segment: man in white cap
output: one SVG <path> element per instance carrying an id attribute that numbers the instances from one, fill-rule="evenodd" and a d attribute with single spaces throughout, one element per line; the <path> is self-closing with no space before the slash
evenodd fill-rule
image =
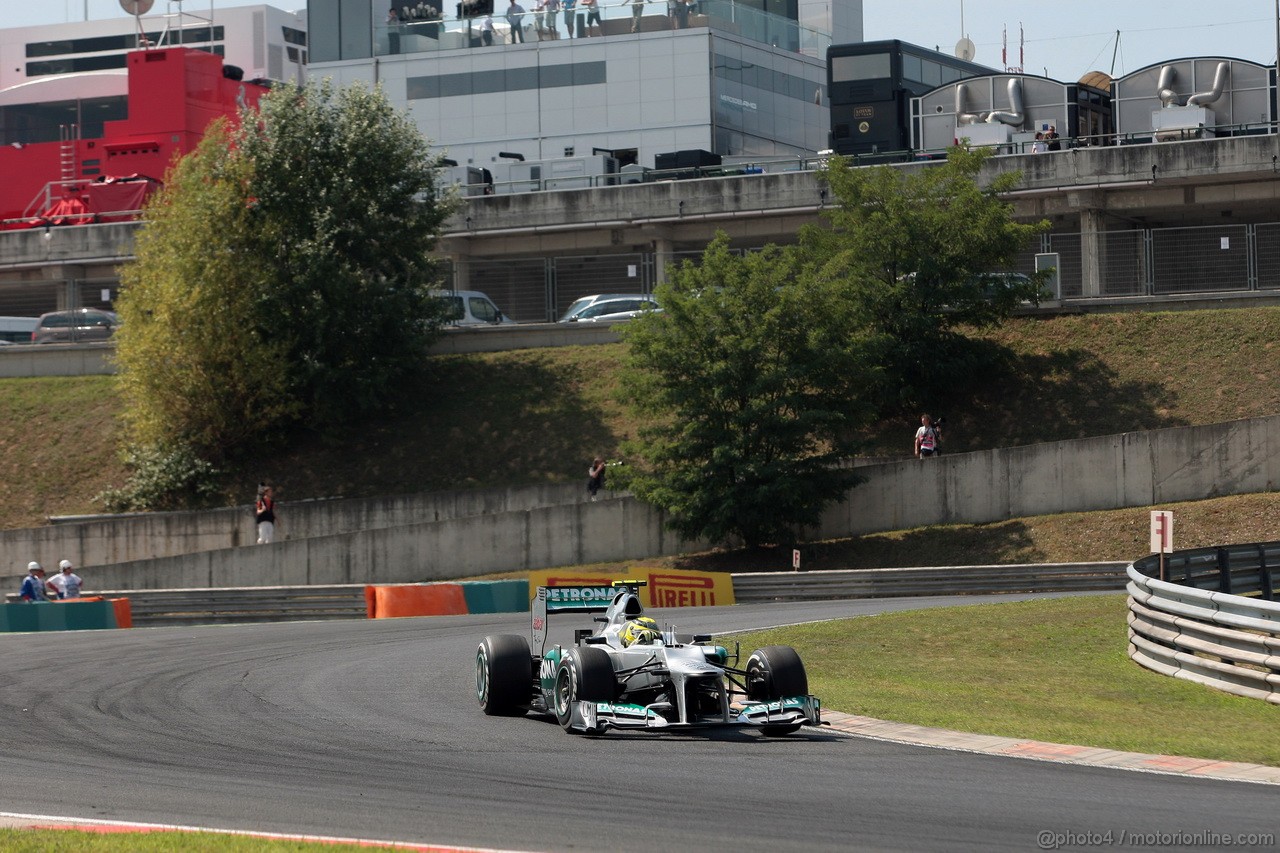
<path id="1" fill-rule="evenodd" d="M 63 559 L 60 563 L 61 572 L 48 581 L 49 585 L 55 588 L 60 599 L 74 599 L 79 598 L 82 584 L 82 579 L 73 572 L 73 564 L 68 560 Z"/>
<path id="2" fill-rule="evenodd" d="M 28 575 L 23 581 L 20 593 L 21 601 L 28 602 L 48 601 L 48 598 L 45 587 L 44 571 L 40 563 L 33 561 L 28 564 Z"/>

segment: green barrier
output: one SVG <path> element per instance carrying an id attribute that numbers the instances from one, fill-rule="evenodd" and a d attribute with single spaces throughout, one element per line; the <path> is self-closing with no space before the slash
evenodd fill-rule
<path id="1" fill-rule="evenodd" d="M 0 632 L 23 632 L 110 629 L 117 628 L 114 607 L 110 601 L 87 601 L 71 603 L 57 603 L 49 602 L 4 604 L 0 616 Z"/>
<path id="2" fill-rule="evenodd" d="M 510 580 L 484 582 L 480 581 L 459 583 L 463 590 L 469 613 L 475 614 L 517 612 L 524 612 L 529 610 L 529 584 L 526 578 Z"/>

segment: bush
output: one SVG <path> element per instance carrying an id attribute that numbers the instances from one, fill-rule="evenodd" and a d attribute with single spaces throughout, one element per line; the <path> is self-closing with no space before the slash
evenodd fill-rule
<path id="1" fill-rule="evenodd" d="M 132 472 L 126 484 L 119 488 L 110 488 L 93 498 L 111 512 L 193 509 L 213 505 L 219 496 L 218 479 L 221 472 L 187 447 L 129 446 L 124 453 L 124 461 Z"/>

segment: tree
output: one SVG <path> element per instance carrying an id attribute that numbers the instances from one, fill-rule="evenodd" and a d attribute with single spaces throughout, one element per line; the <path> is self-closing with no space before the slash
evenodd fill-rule
<path id="1" fill-rule="evenodd" d="M 1017 173 L 1002 173 L 985 186 L 978 185 L 979 173 L 990 152 L 957 146 L 949 150 L 946 162 L 910 169 L 888 166 L 852 168 L 841 158 L 831 159 L 823 175 L 838 205 L 826 213 L 831 228 L 807 227 L 800 241 L 831 277 L 843 279 L 863 322 L 885 339 L 887 378 L 896 385 L 899 402 L 915 404 L 962 379 L 969 370 L 954 330 L 961 326 L 982 327 L 1000 323 L 1023 301 L 1038 302 L 1047 273 L 1028 277 L 991 276 L 992 272 L 1009 268 L 1034 237 L 1048 229 L 1049 223 L 1024 224 L 1013 221 L 1011 205 L 999 197 L 1021 181 Z"/>
<path id="2" fill-rule="evenodd" d="M 391 107 L 381 92 L 355 87 L 337 91 L 328 83 L 279 87 L 263 99 L 259 115 L 243 115 L 236 127 L 215 126 L 192 154 L 174 166 L 164 188 L 148 206 L 145 225 L 137 239 L 136 262 L 123 270 L 120 311 L 124 319 L 117 350 L 131 440 L 138 445 L 188 448 L 213 461 L 302 421 L 324 428 L 353 420 L 392 402 L 404 380 L 423 369 L 427 350 L 443 320 L 445 304 L 429 295 L 439 276 L 429 254 L 450 207 L 436 198 L 435 169 L 440 165 L 413 124 Z"/>
<path id="3" fill-rule="evenodd" d="M 662 310 L 633 319 L 622 332 L 629 346 L 623 386 L 625 398 L 645 424 L 623 450 L 637 457 L 628 475 L 628 486 L 637 496 L 669 513 L 669 526 L 687 536 L 721 541 L 736 536 L 749 546 L 791 540 L 799 526 L 816 524 L 824 507 L 842 496 L 857 478 L 840 464 L 854 449 L 848 437 L 872 414 L 864 392 L 874 381 L 864 338 L 848 334 L 847 299 L 812 269 L 804 267 L 797 252 L 772 246 L 741 258 L 732 254 L 722 233 L 708 247 L 700 265 L 684 262 L 655 293 Z"/>

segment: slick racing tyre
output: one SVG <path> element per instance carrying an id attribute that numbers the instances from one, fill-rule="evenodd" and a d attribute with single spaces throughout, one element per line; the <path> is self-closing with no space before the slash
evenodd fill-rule
<path id="1" fill-rule="evenodd" d="M 787 697 L 808 695 L 807 675 L 800 657 L 790 646 L 769 646 L 753 652 L 746 665 L 748 698 L 758 702 L 767 702 Z M 799 729 L 799 724 L 760 727 L 765 736 L 775 736 L 789 734 Z"/>
<path id="2" fill-rule="evenodd" d="M 573 706 L 577 701 L 612 702 L 616 694 L 616 681 L 611 661 L 607 653 L 600 649 L 584 646 L 570 649 L 566 652 L 557 671 L 554 696 L 554 709 L 557 720 L 566 731 L 573 732 Z M 585 730 L 585 734 L 599 734 L 603 728 Z"/>
<path id="3" fill-rule="evenodd" d="M 476 660 L 476 693 L 481 709 L 488 715 L 523 715 L 532 695 L 532 659 L 528 642 L 522 635 L 491 635 L 485 637 L 479 645 Z"/>

